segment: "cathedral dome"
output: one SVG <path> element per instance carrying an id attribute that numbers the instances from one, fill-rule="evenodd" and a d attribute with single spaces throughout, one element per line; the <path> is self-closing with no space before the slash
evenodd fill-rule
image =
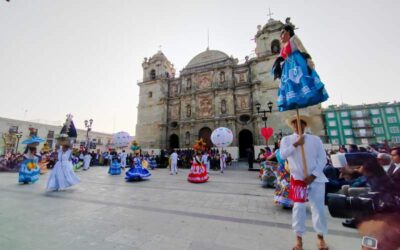
<path id="1" fill-rule="evenodd" d="M 200 66 L 209 64 L 217 62 L 225 61 L 225 60 L 229 59 L 229 57 L 226 53 L 216 50 L 208 50 L 207 48 L 207 50 L 197 55 L 190 61 L 186 67 L 186 68 L 190 68 Z"/>

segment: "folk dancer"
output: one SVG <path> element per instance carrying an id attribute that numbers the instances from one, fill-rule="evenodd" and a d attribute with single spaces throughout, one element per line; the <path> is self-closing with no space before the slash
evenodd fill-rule
<path id="1" fill-rule="evenodd" d="M 170 157 L 171 163 L 171 171 L 170 175 L 177 174 L 178 174 L 178 165 L 177 167 L 178 161 L 178 155 L 174 149 L 173 152 Z"/>

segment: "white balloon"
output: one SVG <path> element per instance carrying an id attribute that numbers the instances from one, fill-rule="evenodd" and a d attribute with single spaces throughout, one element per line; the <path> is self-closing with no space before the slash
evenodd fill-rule
<path id="1" fill-rule="evenodd" d="M 223 127 L 219 127 L 212 132 L 211 136 L 211 140 L 215 146 L 216 146 L 219 148 L 226 147 L 230 145 L 232 143 L 233 139 L 233 134 L 231 130 L 227 128 Z"/>
<path id="2" fill-rule="evenodd" d="M 129 133 L 122 131 L 114 134 L 113 133 L 112 143 L 115 148 L 122 148 L 127 147 L 129 146 L 132 139 Z"/>

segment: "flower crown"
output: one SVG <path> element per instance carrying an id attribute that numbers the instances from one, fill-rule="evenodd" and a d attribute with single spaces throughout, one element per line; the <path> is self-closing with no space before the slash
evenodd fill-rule
<path id="1" fill-rule="evenodd" d="M 206 145 L 207 145 L 204 141 L 203 139 L 198 139 L 200 140 L 197 140 L 193 147 L 194 150 L 199 151 L 204 151 L 206 149 Z"/>

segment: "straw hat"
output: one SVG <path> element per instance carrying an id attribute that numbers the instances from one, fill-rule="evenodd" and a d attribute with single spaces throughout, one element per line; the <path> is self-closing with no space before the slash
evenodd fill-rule
<path id="1" fill-rule="evenodd" d="M 311 127 L 313 124 L 311 117 L 304 115 L 299 115 L 301 121 L 304 121 L 307 125 L 307 126 Z M 297 120 L 297 115 L 293 115 L 295 116 L 292 116 L 287 119 L 286 120 L 286 124 L 290 127 L 292 127 L 292 123 Z"/>

